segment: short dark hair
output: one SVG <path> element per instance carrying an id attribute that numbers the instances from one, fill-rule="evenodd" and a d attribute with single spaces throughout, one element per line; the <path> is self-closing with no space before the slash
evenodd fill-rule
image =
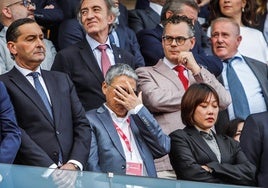
<path id="1" fill-rule="evenodd" d="M 36 21 L 32 19 L 28 18 L 22 18 L 24 19 L 19 19 L 13 22 L 12 23 L 8 28 L 6 34 L 6 40 L 7 42 L 11 41 L 16 42 L 18 38 L 21 34 L 18 29 L 21 25 L 33 23 L 36 23 Z"/>
<path id="2" fill-rule="evenodd" d="M 238 124 L 245 121 L 246 120 L 244 120 L 240 118 L 236 118 L 232 120 L 224 127 L 223 135 L 224 134 L 228 136 L 233 138 L 235 137 L 238 130 L 237 131 L 238 125 Z"/>
<path id="3" fill-rule="evenodd" d="M 189 127 L 190 126 L 194 126 L 195 124 L 194 117 L 194 113 L 198 105 L 205 101 L 209 96 L 211 94 L 214 96 L 219 106 L 219 97 L 215 89 L 211 86 L 207 84 L 203 83 L 195 83 L 190 86 L 185 93 L 182 98 L 181 105 L 181 117 L 183 124 Z"/>
<path id="4" fill-rule="evenodd" d="M 195 33 L 194 24 L 193 26 L 192 20 L 185 16 L 174 15 L 172 16 L 171 17 L 167 19 L 162 23 L 164 27 L 163 35 L 165 35 L 166 29 L 166 25 L 169 24 L 177 24 L 185 22 L 187 24 L 188 28 L 188 33 L 190 37 L 193 37 Z"/>

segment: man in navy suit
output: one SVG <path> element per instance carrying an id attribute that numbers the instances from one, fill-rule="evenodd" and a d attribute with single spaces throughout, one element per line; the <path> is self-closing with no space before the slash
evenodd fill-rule
<path id="1" fill-rule="evenodd" d="M 12 164 L 16 156 L 17 152 L 19 149 L 21 142 L 21 133 L 16 121 L 15 114 L 13 107 L 6 89 L 3 83 L 1 81 L 0 84 L 0 163 L 8 163 Z"/>
<path id="2" fill-rule="evenodd" d="M 251 115 L 246 119 L 242 132 L 240 139 L 240 144 L 244 152 L 251 163 L 255 165 L 257 169 L 256 171 L 256 175 L 257 185 L 261 187 L 267 187 L 268 185 L 268 163 L 267 159 L 268 155 L 268 113 L 267 111 L 265 112 L 259 113 Z"/>
<path id="3" fill-rule="evenodd" d="M 101 54 L 98 48 L 99 45 L 106 45 L 107 47 L 106 51 L 111 65 L 118 63 L 125 63 L 131 65 L 132 69 L 143 65 L 141 65 L 136 63 L 136 59 L 128 52 L 112 44 L 108 36 L 110 31 L 115 23 L 115 19 L 118 9 L 114 7 L 114 3 L 113 0 L 82 0 L 79 9 L 79 19 L 83 26 L 86 33 L 85 39 L 62 50 L 56 55 L 52 70 L 62 71 L 63 72 L 68 73 L 74 83 L 77 92 L 81 102 L 86 111 L 98 107 L 105 102 L 105 97 L 101 90 L 101 85 L 104 80 L 104 77 L 101 66 Z"/>
<path id="4" fill-rule="evenodd" d="M 149 7 L 148 7 L 144 9 L 138 9 L 130 10 L 129 13 L 129 22 L 128 20 L 129 27 L 135 31 L 135 33 L 137 33 L 142 30 L 145 29 L 151 29 L 155 27 L 156 25 L 160 23 L 160 16 L 162 9 L 162 8 L 166 2 L 166 0 L 150 0 Z"/>
<path id="5" fill-rule="evenodd" d="M 220 60 L 216 57 L 212 55 L 207 55 L 204 50 L 208 50 L 207 38 L 197 20 L 198 11 L 199 9 L 197 3 L 193 0 L 183 0 L 179 1 L 175 0 L 169 0 L 163 7 L 161 15 L 161 22 L 163 23 L 166 19 L 170 17 L 174 14 L 182 16 L 183 15 L 193 20 L 194 24 L 195 36 L 196 42 L 194 46 L 191 50 L 197 62 L 206 68 L 212 73 L 216 76 L 220 75 L 223 66 Z M 146 66 L 151 66 L 155 65 L 158 61 L 164 57 L 164 52 L 162 46 L 162 42 L 163 28 L 162 24 L 158 24 L 154 29 L 149 29 L 140 31 L 137 35 L 138 41 L 140 45 L 142 55 L 144 56 Z"/>
<path id="6" fill-rule="evenodd" d="M 142 103 L 141 92 L 136 95 L 136 83 L 138 78 L 134 70 L 129 66 L 125 64 L 118 64 L 110 67 L 106 75 L 105 80 L 102 85 L 102 90 L 108 101 L 98 108 L 87 112 L 86 115 L 93 129 L 91 148 L 90 155 L 88 161 L 88 170 L 100 172 L 111 172 L 124 175 L 125 174 L 145 176 L 156 177 L 156 171 L 153 159 L 161 157 L 169 152 L 170 144 L 170 140 L 168 136 L 164 134 L 157 122 Z"/>
<path id="7" fill-rule="evenodd" d="M 73 84 L 67 75 L 62 73 L 42 70 L 40 66 L 45 57 L 44 36 L 38 24 L 33 19 L 25 18 L 13 22 L 8 28 L 6 37 L 9 50 L 16 62 L 15 67 L 8 72 L 0 76 L 0 80 L 4 82 L 13 103 L 17 120 L 22 132 L 22 140 L 20 148 L 15 161 L 16 164 L 20 164 L 72 170 L 83 170 L 89 153 L 89 145 L 91 141 L 91 130 L 85 115 L 84 110 L 78 98 Z"/>

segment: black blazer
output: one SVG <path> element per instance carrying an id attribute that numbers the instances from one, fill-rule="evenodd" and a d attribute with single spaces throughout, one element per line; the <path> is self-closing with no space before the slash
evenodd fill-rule
<path id="1" fill-rule="evenodd" d="M 3 75 L 0 75 L 0 79 L 4 82 L 6 86 L 15 110 L 16 117 L 22 133 L 21 139 L 22 141 L 15 163 L 28 165 L 48 167 L 54 163 L 58 163 L 60 147 L 63 158 L 63 163 L 66 163 L 70 158 L 81 162 L 83 166 L 85 166 L 89 153 L 91 138 L 91 130 L 85 115 L 84 110 L 78 98 L 73 84 L 66 74 L 50 71 L 41 71 L 42 76 L 46 85 L 51 100 L 53 111 L 53 120 L 51 117 L 37 92 L 27 79 L 15 68 Z"/>
<path id="2" fill-rule="evenodd" d="M 268 155 L 268 111 L 264 112 L 251 115 L 246 119 L 245 124 L 243 128 L 240 140 L 241 147 L 250 161 L 251 162 L 257 167 L 256 178 L 257 178 L 258 186 L 263 187 L 268 187 L 268 159 L 267 161 Z"/>
<path id="3" fill-rule="evenodd" d="M 105 97 L 102 91 L 102 82 L 104 81 L 104 77 L 99 67 L 96 59 L 86 39 L 68 47 L 58 52 L 53 63 L 52 70 L 61 71 L 67 73 L 70 77 L 74 84 L 79 98 L 82 104 L 86 111 L 96 108 L 100 107 L 105 101 Z M 123 63 L 128 64 L 135 69 L 134 57 L 128 52 L 116 47 L 117 46 L 112 45 L 113 50 L 116 63 Z"/>
<path id="4" fill-rule="evenodd" d="M 130 28 L 134 30 L 135 33 L 137 33 L 142 30 L 145 29 L 152 29 L 157 26 L 160 22 L 160 15 L 156 12 L 150 7 L 147 8 L 143 10 L 142 9 L 138 9 L 130 10 L 128 13 L 128 24 Z"/>
<path id="5" fill-rule="evenodd" d="M 186 127 L 182 130 L 177 130 L 170 134 L 171 140 L 171 149 L 169 154 L 171 163 L 176 173 L 178 179 L 194 181 L 217 183 L 231 184 L 250 185 L 254 185 L 255 181 L 255 166 L 249 162 L 245 155 L 240 148 L 239 143 L 231 138 L 226 136 L 214 135 L 216 139 L 221 155 L 221 163 L 219 163 L 216 156 L 202 137 L 199 132 L 195 127 Z M 201 168 L 202 165 L 206 165 L 214 170 L 210 173 Z"/>

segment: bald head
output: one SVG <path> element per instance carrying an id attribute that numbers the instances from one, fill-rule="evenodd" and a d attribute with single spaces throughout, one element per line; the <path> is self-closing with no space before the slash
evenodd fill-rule
<path id="1" fill-rule="evenodd" d="M 8 27 L 13 21 L 24 18 L 29 18 L 34 19 L 34 13 L 35 7 L 34 5 L 28 2 L 32 2 L 29 0 L 0 0 L 0 12 L 1 10 L 0 19 L 1 23 L 5 26 Z"/>

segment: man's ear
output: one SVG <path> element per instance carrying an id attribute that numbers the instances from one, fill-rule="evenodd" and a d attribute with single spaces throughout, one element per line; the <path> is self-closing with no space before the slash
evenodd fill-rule
<path id="1" fill-rule="evenodd" d="M 2 15 L 9 19 L 13 18 L 12 17 L 12 12 L 10 8 L 6 7 L 1 10 Z"/>
<path id="2" fill-rule="evenodd" d="M 108 84 L 104 81 L 102 84 L 102 91 L 104 95 L 106 95 L 108 86 Z"/>
<path id="3" fill-rule="evenodd" d="M 10 41 L 8 42 L 7 43 L 7 47 L 9 50 L 11 54 L 16 55 L 17 53 L 16 46 L 14 42 Z"/>

